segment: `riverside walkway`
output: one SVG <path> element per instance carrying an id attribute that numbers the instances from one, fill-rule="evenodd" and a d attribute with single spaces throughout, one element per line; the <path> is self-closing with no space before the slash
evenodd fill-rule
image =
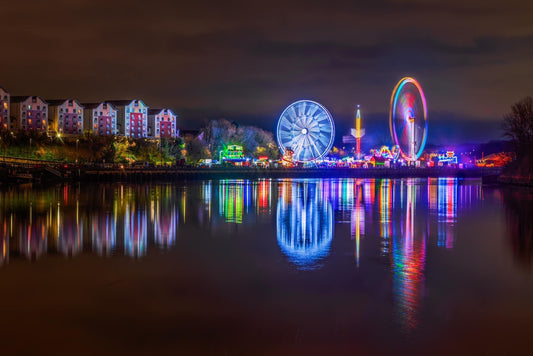
<path id="1" fill-rule="evenodd" d="M 93 181 L 136 180 L 154 179 L 169 180 L 178 180 L 183 179 L 190 180 L 197 179 L 201 180 L 208 179 L 250 179 L 271 178 L 275 179 L 286 178 L 405 178 L 412 177 L 416 178 L 435 177 L 457 177 L 461 178 L 499 176 L 500 168 L 471 168 L 467 169 L 445 168 L 406 168 L 401 168 L 296 168 L 288 169 L 280 168 L 276 169 L 250 168 L 167 168 L 135 169 L 89 170 L 83 171 L 83 178 Z"/>
<path id="2" fill-rule="evenodd" d="M 63 181 L 86 181 L 99 182 L 122 181 L 166 181 L 220 179 L 254 179 L 269 178 L 273 179 L 292 178 L 375 178 L 380 179 L 393 178 L 431 178 L 435 177 L 482 178 L 495 181 L 501 172 L 501 168 L 482 168 L 476 167 L 459 169 L 454 167 L 441 167 L 421 168 L 409 167 L 387 168 L 383 167 L 369 168 L 258 168 L 236 167 L 213 167 L 207 168 L 174 166 L 170 167 L 136 167 L 109 164 L 105 165 L 91 164 L 75 165 L 62 163 L 14 159 L 0 162 L 0 183 L 20 182 Z"/>

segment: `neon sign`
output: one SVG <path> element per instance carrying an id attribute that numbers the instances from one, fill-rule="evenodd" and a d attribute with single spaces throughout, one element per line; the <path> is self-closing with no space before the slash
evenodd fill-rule
<path id="1" fill-rule="evenodd" d="M 220 151 L 220 159 L 221 161 L 225 160 L 230 161 L 241 161 L 245 160 L 244 154 L 243 151 L 243 147 L 239 145 L 228 145 L 224 150 Z"/>
<path id="2" fill-rule="evenodd" d="M 447 151 L 446 153 L 438 154 L 437 158 L 439 162 L 444 163 L 452 163 L 456 164 L 458 163 L 457 156 L 456 156 L 454 151 Z"/>

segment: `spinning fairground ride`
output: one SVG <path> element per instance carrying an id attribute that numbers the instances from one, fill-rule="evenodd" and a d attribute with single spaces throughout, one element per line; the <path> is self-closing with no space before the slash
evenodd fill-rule
<path id="1" fill-rule="evenodd" d="M 406 160 L 412 162 L 417 161 L 423 153 L 427 137 L 428 122 L 427 117 L 427 108 L 425 96 L 419 83 L 414 78 L 406 77 L 399 82 L 394 89 L 391 98 L 389 121 L 391 134 L 394 144 L 399 147 L 401 156 Z"/>

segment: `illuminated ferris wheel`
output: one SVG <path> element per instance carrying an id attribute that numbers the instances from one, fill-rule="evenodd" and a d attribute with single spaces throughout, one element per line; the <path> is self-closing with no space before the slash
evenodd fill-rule
<path id="1" fill-rule="evenodd" d="M 402 157 L 408 161 L 416 161 L 421 156 L 426 142 L 428 125 L 426 100 L 420 84 L 414 78 L 406 77 L 401 80 L 394 89 L 391 98 L 390 114 L 389 118 L 391 134 L 394 144 L 399 147 Z"/>
<path id="2" fill-rule="evenodd" d="M 301 100 L 293 103 L 286 108 L 282 113 L 278 121 L 277 130 L 277 141 L 283 155 L 288 149 L 293 151 L 293 160 L 300 162 L 309 162 L 324 157 L 330 150 L 333 144 L 335 132 L 333 120 L 327 109 L 319 103 L 309 100 Z"/>

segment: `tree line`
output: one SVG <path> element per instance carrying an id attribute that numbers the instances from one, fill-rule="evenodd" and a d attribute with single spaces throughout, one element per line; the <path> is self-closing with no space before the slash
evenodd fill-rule
<path id="1" fill-rule="evenodd" d="M 517 159 L 510 169 L 515 171 L 516 174 L 525 176 L 533 174 L 533 97 L 527 97 L 511 105 L 511 111 L 504 116 L 503 123 L 503 128 L 505 136 L 511 139 L 513 143 Z"/>
<path id="2" fill-rule="evenodd" d="M 87 133 L 81 136 L 69 137 L 49 137 L 45 134 L 33 131 L 22 131 L 12 132 L 0 128 L 0 155 L 37 159 L 69 162 L 122 163 L 146 162 L 153 163 L 172 163 L 185 162 L 191 164 L 207 158 L 218 159 L 220 151 L 228 145 L 236 144 L 243 147 L 244 154 L 248 157 L 255 157 L 266 156 L 273 159 L 279 158 L 279 150 L 272 133 L 253 126 L 243 126 L 225 119 L 219 119 L 210 121 L 194 135 L 185 135 L 184 137 L 155 139 L 134 139 L 122 136 L 103 136 Z"/>

